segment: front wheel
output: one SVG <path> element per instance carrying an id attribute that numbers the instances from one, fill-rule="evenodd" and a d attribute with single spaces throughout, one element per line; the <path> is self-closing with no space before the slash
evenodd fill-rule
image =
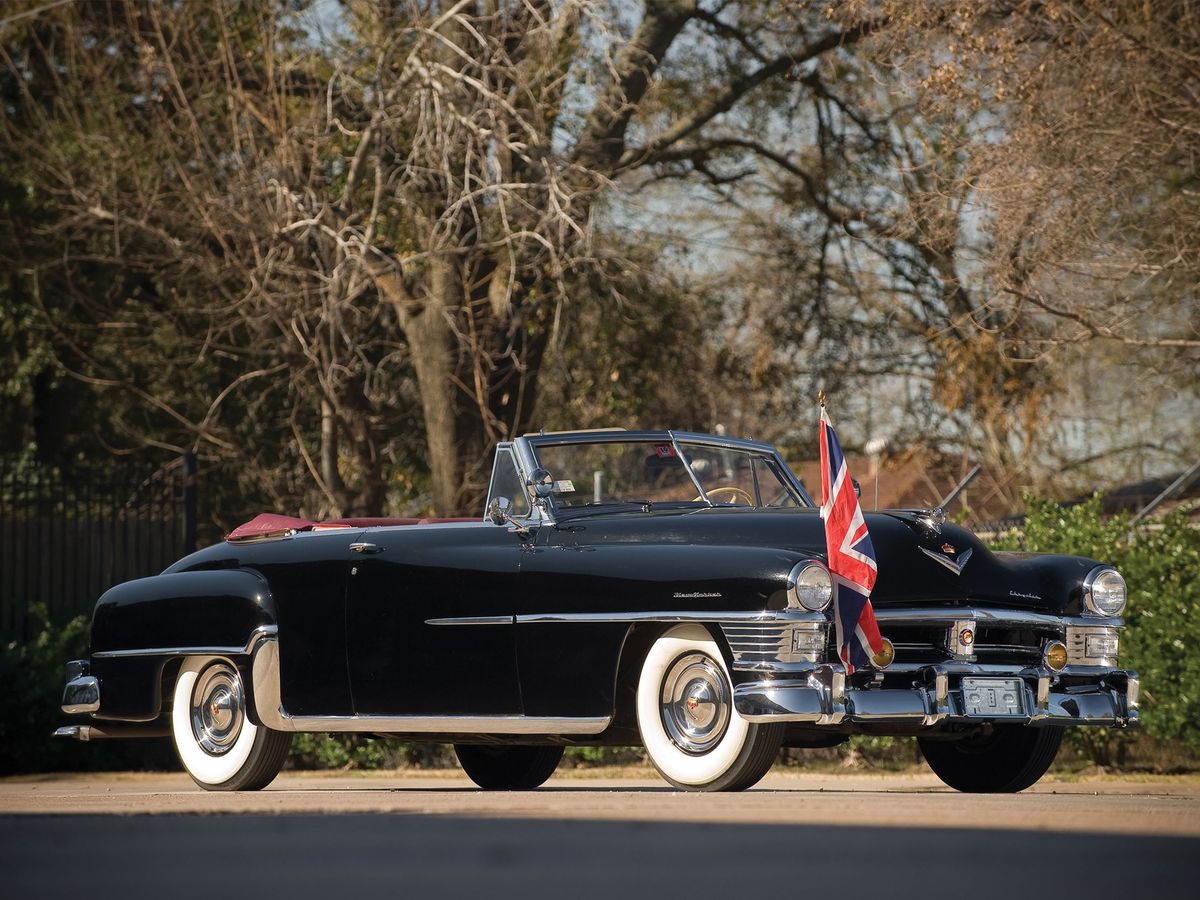
<path id="1" fill-rule="evenodd" d="M 217 791 L 258 790 L 269 784 L 281 770 L 291 744 L 291 735 L 252 724 L 246 713 L 246 698 L 239 670 L 229 660 L 218 658 L 191 658 L 184 661 L 175 685 L 172 713 L 172 732 L 177 754 L 191 778 L 203 789 Z"/>
<path id="2" fill-rule="evenodd" d="M 996 724 L 989 733 L 953 740 L 918 739 L 918 743 L 926 761 L 937 776 L 947 785 L 962 792 L 979 793 L 1002 793 L 1019 792 L 1033 785 L 1048 771 L 1062 742 L 1064 731 L 1061 727 L 1037 727 Z"/>
<path id="3" fill-rule="evenodd" d="M 707 630 L 698 624 L 673 627 L 654 643 L 643 662 L 637 689 L 637 719 L 642 740 L 652 764 L 668 782 L 683 789 L 710 791 L 739 791 L 750 787 L 760 780 L 773 764 L 784 736 L 784 725 L 751 723 L 741 717 L 734 708 L 732 683 L 722 654 Z"/>
<path id="4" fill-rule="evenodd" d="M 553 774 L 564 753 L 563 746 L 488 746 L 455 744 L 454 748 L 462 768 L 475 784 L 486 790 L 531 790 L 540 786 Z"/>

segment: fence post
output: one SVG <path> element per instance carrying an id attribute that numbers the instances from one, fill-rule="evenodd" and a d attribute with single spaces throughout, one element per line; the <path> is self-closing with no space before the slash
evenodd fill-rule
<path id="1" fill-rule="evenodd" d="M 183 552 L 188 555 L 196 550 L 197 540 L 197 460 L 195 454 L 191 452 L 186 452 L 183 457 Z"/>

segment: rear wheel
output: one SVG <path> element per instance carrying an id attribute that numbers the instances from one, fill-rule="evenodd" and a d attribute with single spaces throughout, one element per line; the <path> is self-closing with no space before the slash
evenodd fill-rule
<path id="1" fill-rule="evenodd" d="M 738 791 L 751 787 L 767 773 L 776 757 L 784 735 L 784 725 L 751 723 L 742 718 L 734 708 L 732 683 L 722 655 L 707 629 L 697 625 L 681 625 L 669 630 L 653 644 L 643 663 L 637 690 L 637 719 L 644 746 L 653 765 L 667 781 L 679 788 L 708 791 Z"/>
<path id="2" fill-rule="evenodd" d="M 473 782 L 485 790 L 532 790 L 544 783 L 554 772 L 564 753 L 564 748 L 560 746 L 489 746 L 456 744 L 454 748 L 463 769 Z"/>
<path id="3" fill-rule="evenodd" d="M 990 733 L 956 740 L 919 739 L 918 743 L 926 761 L 937 776 L 949 786 L 963 792 L 982 793 L 1019 792 L 1033 785 L 1046 773 L 1056 757 L 1064 732 L 1061 727 L 1037 727 L 997 724 Z"/>
<path id="4" fill-rule="evenodd" d="M 281 770 L 291 744 L 291 735 L 254 725 L 246 714 L 246 697 L 239 671 L 233 663 L 223 658 L 192 658 L 184 661 L 175 686 L 172 711 L 172 732 L 177 754 L 191 778 L 204 789 L 217 791 L 258 790 L 269 784 Z"/>

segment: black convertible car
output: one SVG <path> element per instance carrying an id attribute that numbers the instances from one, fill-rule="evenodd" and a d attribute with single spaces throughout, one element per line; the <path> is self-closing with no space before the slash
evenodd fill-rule
<path id="1" fill-rule="evenodd" d="M 803 486 L 771 445 L 699 434 L 615 430 L 527 436 L 498 445 L 485 516 L 477 520 L 348 519 L 322 523 L 265 514 L 156 576 L 113 587 L 95 605 L 90 659 L 68 662 L 63 710 L 91 717 L 58 733 L 82 739 L 171 734 L 186 770 L 204 789 L 247 790 L 265 787 L 281 769 L 294 732 L 356 732 L 452 743 L 467 774 L 483 788 L 534 788 L 551 776 L 567 745 L 642 745 L 665 780 L 687 789 L 739 790 L 758 782 L 783 747 L 832 746 L 852 734 L 915 735 L 930 766 L 948 784 L 963 791 L 1018 791 L 1036 782 L 1051 765 L 1067 725 L 1126 726 L 1137 722 L 1138 679 L 1117 664 L 1126 585 L 1115 569 L 1086 558 L 995 553 L 936 510 L 896 510 L 866 515 L 880 572 L 872 597 L 886 648 L 871 667 L 848 674 L 834 651 L 823 523 Z"/>

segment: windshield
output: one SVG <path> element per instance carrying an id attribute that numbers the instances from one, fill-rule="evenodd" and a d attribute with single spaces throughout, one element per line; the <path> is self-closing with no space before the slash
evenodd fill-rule
<path id="1" fill-rule="evenodd" d="M 686 505 L 706 506 L 702 490 L 714 506 L 793 507 L 802 505 L 772 456 L 747 450 L 682 442 L 677 447 L 669 441 L 642 440 L 587 443 L 542 444 L 536 449 L 540 465 L 549 470 L 554 481 L 553 500 L 556 508 L 564 509 L 615 504 Z"/>

